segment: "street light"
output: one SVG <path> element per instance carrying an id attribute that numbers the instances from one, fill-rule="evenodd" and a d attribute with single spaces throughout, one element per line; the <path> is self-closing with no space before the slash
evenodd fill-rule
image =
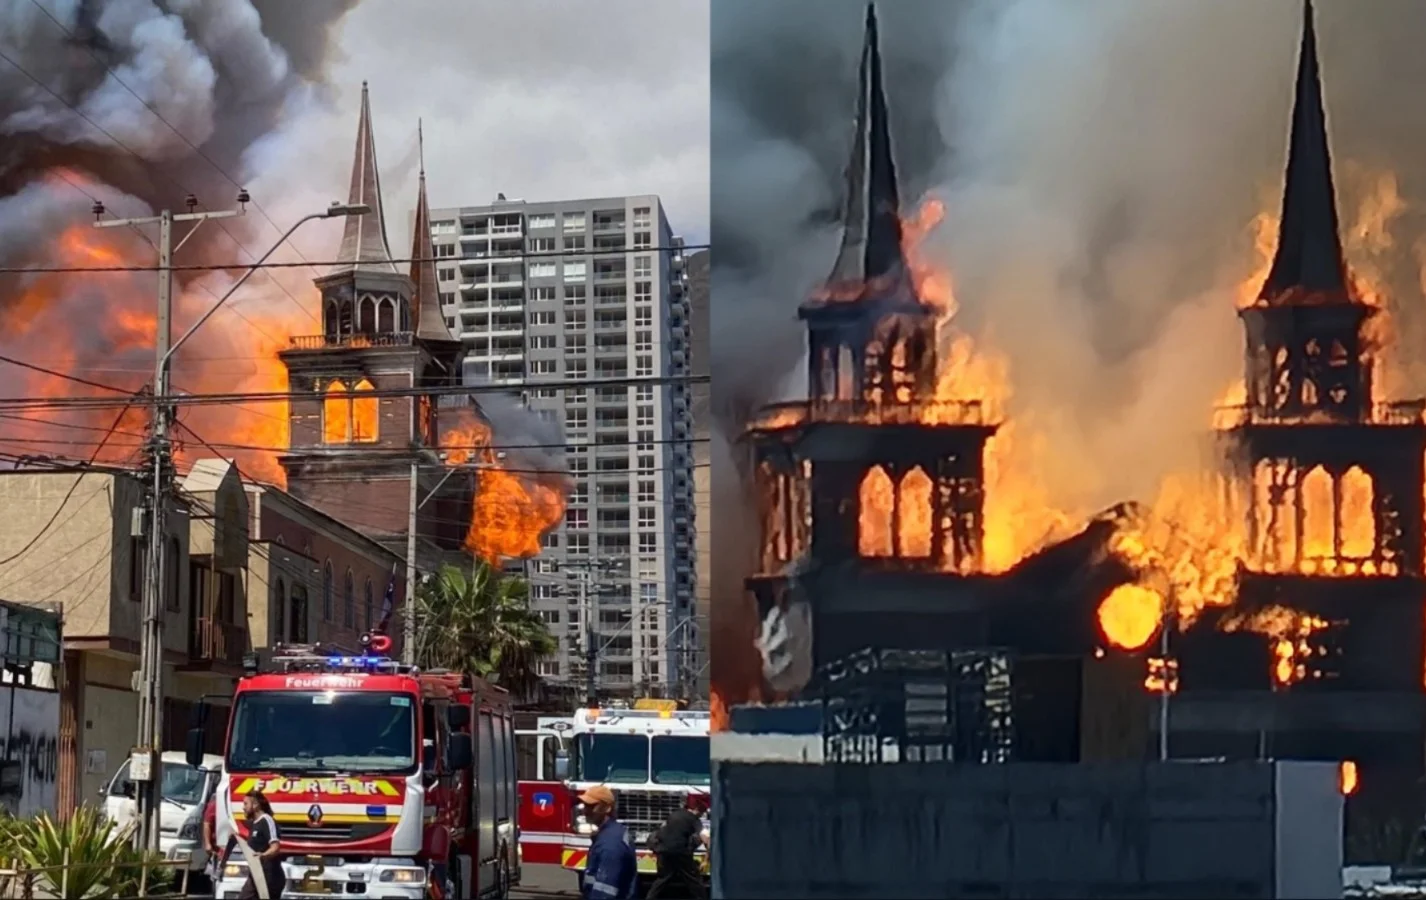
<path id="1" fill-rule="evenodd" d="M 162 592 L 166 571 L 165 501 L 172 491 L 173 474 L 168 428 L 171 411 L 168 375 L 174 353 L 305 223 L 313 220 L 363 215 L 372 210 L 365 204 L 332 204 L 327 210 L 301 217 L 176 341 L 171 342 L 172 292 L 172 257 L 206 220 L 241 215 L 250 198 L 245 189 L 238 194 L 239 210 L 196 212 L 197 198 L 188 197 L 188 213 L 176 215 L 166 208 L 154 217 L 95 221 L 96 228 L 159 224 L 159 281 L 155 375 L 153 383 L 154 410 L 150 425 L 150 444 L 153 464 L 152 493 L 150 501 L 148 560 L 139 666 L 140 705 L 136 748 L 131 758 L 130 779 L 137 783 L 138 828 L 135 841 L 141 849 L 156 850 L 158 846 L 161 772 L 158 768 L 158 752 L 162 735 L 162 658 L 164 615 Z M 176 246 L 172 242 L 173 224 L 190 221 L 195 224 Z M 95 217 L 103 215 L 102 204 L 95 203 Z"/>

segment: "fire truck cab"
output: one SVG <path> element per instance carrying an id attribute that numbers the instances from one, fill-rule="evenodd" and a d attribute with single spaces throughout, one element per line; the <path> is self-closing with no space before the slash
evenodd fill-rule
<path id="1" fill-rule="evenodd" d="M 680 710 L 674 701 L 640 700 L 631 707 L 590 708 L 577 710 L 571 720 L 567 753 L 563 751 L 557 763 L 569 791 L 571 820 L 560 862 L 567 869 L 583 871 L 594 828 L 586 821 L 577 796 L 588 788 L 602 783 L 614 792 L 616 803 L 615 817 L 627 827 L 635 847 L 640 876 L 652 876 L 657 866 L 648 841 L 675 809 L 687 808 L 704 819 L 706 828 L 710 797 L 709 712 Z M 706 853 L 699 854 L 706 871 Z"/>
<path id="2" fill-rule="evenodd" d="M 260 790 L 273 807 L 287 882 L 283 898 L 359 895 L 368 898 L 506 897 L 519 878 L 513 721 L 509 693 L 470 675 L 404 666 L 381 654 L 391 648 L 389 637 L 367 635 L 366 652 L 354 655 L 320 645 L 278 645 L 265 661 L 250 653 L 233 697 L 217 803 L 217 843 L 224 848 L 233 834 L 247 837 L 241 803 L 249 791 Z M 227 858 L 214 894 L 220 898 L 237 897 L 249 873 L 244 853 L 236 849 Z M 188 735 L 188 754 L 202 750 L 207 705 L 200 705 L 195 727 Z"/>
<path id="3" fill-rule="evenodd" d="M 533 717 L 533 727 L 516 730 L 517 771 L 519 796 L 518 813 L 520 855 L 523 863 L 559 865 L 572 814 L 571 797 L 563 780 L 568 773 L 560 771 L 560 759 L 568 760 L 568 736 L 574 721 L 568 716 L 539 716 Z"/>

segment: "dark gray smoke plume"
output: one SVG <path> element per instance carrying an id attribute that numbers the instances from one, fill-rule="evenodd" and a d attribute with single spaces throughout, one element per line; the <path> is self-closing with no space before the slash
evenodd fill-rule
<path id="1" fill-rule="evenodd" d="M 1043 473 L 1055 502 L 1079 511 L 1151 493 L 1160 475 L 1189 463 L 1214 403 L 1241 366 L 1241 335 L 1234 313 L 1235 291 L 1258 264 L 1250 226 L 1256 213 L 1276 210 L 1301 24 L 1301 0 L 1080 0 L 964 0 L 954 3 L 895 1 L 878 6 L 895 144 L 907 204 L 929 189 L 945 201 L 948 215 L 927 248 L 953 273 L 964 328 L 1009 356 L 1014 392 L 1010 415 L 1033 423 L 1050 448 Z M 827 215 L 835 206 L 848 144 L 864 3 L 851 0 L 721 0 L 713 6 L 713 239 L 716 243 L 712 368 L 715 404 L 725 439 L 737 432 L 752 405 L 801 389 L 802 339 L 794 309 L 831 266 L 835 236 Z M 1397 356 L 1416 355 L 1426 335 L 1421 276 L 1426 222 L 1426 58 L 1416 50 L 1426 38 L 1426 17 L 1415 0 L 1319 0 L 1317 29 L 1348 260 L 1386 288 L 1400 340 Z M 715 448 L 716 609 L 736 603 L 747 558 L 747 507 L 725 451 Z M 1384 175 L 1394 177 L 1402 204 L 1374 228 L 1358 229 Z M 1420 367 L 1406 366 L 1404 391 L 1426 390 Z"/>
<path id="2" fill-rule="evenodd" d="M 230 208 L 239 189 L 260 176 L 280 126 L 321 100 L 331 30 L 357 0 L 10 0 L 0 5 L 0 264 L 9 266 L 154 265 L 156 252 L 140 235 L 125 229 L 89 229 L 91 198 L 102 200 L 114 217 L 142 217 L 164 207 L 183 213 L 190 192 L 203 209 Z M 0 275 L 0 351 L 131 390 L 147 382 L 152 363 L 155 276 L 150 272 L 119 275 Z M 180 356 L 174 384 L 187 390 L 232 389 L 256 378 L 254 333 L 269 344 L 286 339 L 280 322 L 253 322 L 253 333 L 237 334 L 224 318 L 202 331 Z M 277 237 L 276 227 L 251 208 L 247 217 L 206 224 L 183 249 L 179 264 L 249 262 Z M 181 276 L 176 318 L 180 328 L 229 285 L 228 275 Z M 65 393 L 74 386 L 5 368 L 7 383 L 19 377 L 31 392 Z M 265 414 L 269 439 L 281 431 L 276 409 Z M 197 361 L 228 361 L 219 373 Z M 190 289 L 205 284 L 214 292 L 200 295 Z M 253 283 L 272 286 L 264 274 Z M 303 318 L 295 304 L 287 313 Z M 280 198 L 265 198 L 274 210 Z M 282 229 L 289 219 L 277 212 Z"/>

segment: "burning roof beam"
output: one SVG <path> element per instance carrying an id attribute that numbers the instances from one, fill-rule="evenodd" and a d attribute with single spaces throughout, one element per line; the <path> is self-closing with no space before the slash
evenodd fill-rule
<path id="1" fill-rule="evenodd" d="M 384 211 L 375 148 L 367 82 L 363 82 L 359 121 L 348 201 L 352 205 L 367 205 L 372 211 L 364 216 L 350 216 L 345 219 L 344 231 L 337 262 L 328 273 L 334 275 L 358 270 L 388 274 L 400 274 L 393 261 L 386 235 Z"/>
<path id="2" fill-rule="evenodd" d="M 420 339 L 435 341 L 456 341 L 447 325 L 440 306 L 437 270 L 432 240 L 424 158 L 424 145 L 422 129 L 418 122 L 418 141 L 420 160 L 418 198 L 413 233 L 413 245 L 410 275 L 414 290 L 416 333 Z"/>
<path id="3" fill-rule="evenodd" d="M 887 105 L 883 85 L 875 5 L 867 6 L 865 34 L 860 64 L 855 133 L 851 156 L 845 175 L 846 182 L 842 218 L 844 229 L 838 256 L 830 280 L 834 284 L 865 284 L 875 279 L 904 278 L 908 268 L 903 257 L 899 194 L 890 136 Z"/>
<path id="4" fill-rule="evenodd" d="M 1304 0 L 1304 15 L 1278 245 L 1271 269 L 1258 297 L 1268 304 L 1297 292 L 1319 299 L 1347 301 L 1350 295 L 1340 239 L 1315 32 L 1313 3 Z"/>

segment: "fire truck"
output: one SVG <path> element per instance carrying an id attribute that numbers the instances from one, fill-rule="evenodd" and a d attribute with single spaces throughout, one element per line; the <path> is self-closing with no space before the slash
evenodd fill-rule
<path id="1" fill-rule="evenodd" d="M 630 708 L 577 709 L 568 728 L 568 749 L 557 758 L 557 777 L 566 779 L 571 821 L 560 858 L 563 868 L 583 871 L 594 828 L 585 819 L 577 796 L 591 786 L 602 784 L 612 789 L 616 800 L 616 816 L 628 829 L 634 843 L 640 876 L 653 876 L 657 862 L 648 847 L 650 837 L 676 809 L 687 808 L 704 819 L 706 832 L 710 802 L 709 711 L 678 710 L 674 701 L 639 700 Z M 700 862 L 707 872 L 707 854 L 700 851 Z"/>
<path id="2" fill-rule="evenodd" d="M 561 756 L 568 759 L 568 736 L 574 722 L 570 716 L 531 716 L 533 728 L 516 728 L 517 769 L 519 801 L 518 813 L 519 845 L 522 863 L 560 865 L 564 842 L 572 821 L 573 798 L 564 782 L 556 774 Z"/>
<path id="3" fill-rule="evenodd" d="M 278 645 L 265 660 L 250 653 L 233 697 L 216 809 L 218 846 L 225 846 L 233 832 L 247 838 L 241 802 L 250 791 L 261 790 L 274 809 L 287 881 L 284 899 L 358 894 L 366 898 L 429 898 L 506 897 L 520 877 L 511 701 L 507 692 L 470 675 L 440 670 L 422 671 L 390 660 L 391 638 L 377 632 L 362 637 L 363 651 L 355 655 L 322 645 Z M 230 854 L 214 894 L 220 898 L 237 897 L 249 873 L 243 853 Z M 208 706 L 201 703 L 186 746 L 190 759 L 202 752 Z"/>

